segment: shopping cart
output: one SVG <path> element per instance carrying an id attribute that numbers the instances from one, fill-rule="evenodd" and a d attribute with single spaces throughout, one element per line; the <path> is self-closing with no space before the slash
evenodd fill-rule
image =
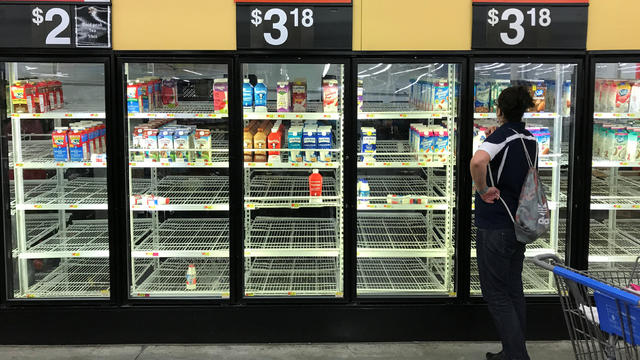
<path id="1" fill-rule="evenodd" d="M 624 359 L 639 359 L 640 329 L 640 293 L 629 288 L 640 282 L 637 271 L 639 256 L 635 264 L 625 269 L 608 270 L 578 271 L 565 266 L 557 256 L 550 254 L 544 254 L 534 257 L 533 262 L 537 265 L 554 273 L 562 307 L 575 355 L 577 360 L 590 359 L 619 360 Z"/>

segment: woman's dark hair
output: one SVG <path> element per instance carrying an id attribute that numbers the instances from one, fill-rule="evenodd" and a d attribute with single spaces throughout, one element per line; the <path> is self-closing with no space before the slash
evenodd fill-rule
<path id="1" fill-rule="evenodd" d="M 520 122 L 524 113 L 530 108 L 534 106 L 533 98 L 531 96 L 528 88 L 524 86 L 512 86 L 502 91 L 498 98 L 497 103 L 498 108 L 500 109 L 505 119 L 509 122 Z"/>

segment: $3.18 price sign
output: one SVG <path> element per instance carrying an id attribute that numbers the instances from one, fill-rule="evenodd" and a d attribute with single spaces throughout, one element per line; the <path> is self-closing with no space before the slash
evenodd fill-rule
<path id="1" fill-rule="evenodd" d="M 352 38 L 352 8 L 348 6 L 318 6 L 314 5 L 304 6 L 285 5 L 269 6 L 262 6 L 240 4 L 236 5 L 237 17 L 237 49 L 311 49 L 315 50 L 334 49 L 350 50 Z"/>
<path id="2" fill-rule="evenodd" d="M 584 49 L 586 45 L 586 39 L 588 7 L 584 6 L 577 6 L 557 5 L 545 3 L 538 6 L 514 6 L 484 5 L 474 4 L 473 10 L 472 49 L 497 49 L 501 48 L 514 49 Z"/>

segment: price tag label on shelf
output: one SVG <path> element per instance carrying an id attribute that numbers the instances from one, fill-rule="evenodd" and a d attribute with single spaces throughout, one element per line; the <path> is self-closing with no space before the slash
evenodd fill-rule
<path id="1" fill-rule="evenodd" d="M 243 1 L 237 1 L 236 11 L 237 49 L 281 49 L 348 50 L 352 50 L 352 8 L 350 2 L 340 1 L 325 1 L 329 3 L 333 2 L 341 4 L 318 6 L 306 3 L 297 4 L 293 1 L 289 0 L 287 4 L 266 5 L 260 4 L 242 4 Z M 255 1 L 258 3 L 266 1 Z"/>
<path id="2" fill-rule="evenodd" d="M 73 257 L 79 257 L 80 255 L 80 253 L 79 252 L 75 252 L 71 254 Z"/>
<path id="3" fill-rule="evenodd" d="M 473 0 L 472 49 L 586 49 L 586 44 L 589 0 L 533 0 L 529 1 L 499 0 Z"/>

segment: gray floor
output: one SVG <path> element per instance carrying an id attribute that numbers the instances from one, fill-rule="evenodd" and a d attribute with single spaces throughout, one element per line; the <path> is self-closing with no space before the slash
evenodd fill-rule
<path id="1" fill-rule="evenodd" d="M 237 360 L 242 359 L 258 359 L 262 360 L 283 359 L 287 360 L 296 359 L 314 360 L 319 359 L 347 359 L 351 360 L 378 359 L 424 360 L 429 359 L 468 360 L 474 359 L 483 360 L 485 351 L 494 351 L 500 348 L 497 343 L 441 342 L 414 342 L 410 343 L 361 343 L 339 344 L 276 344 L 254 345 L 166 345 L 80 346 L 0 346 L 0 360 L 20 360 L 41 359 L 52 360 L 64 359 L 78 360 L 99 359 L 112 360 L 119 359 L 136 360 L 169 359 L 173 360 L 194 359 Z M 569 342 L 529 342 L 528 347 L 532 360 L 542 360 L 551 359 L 556 360 L 573 359 L 573 353 Z"/>

